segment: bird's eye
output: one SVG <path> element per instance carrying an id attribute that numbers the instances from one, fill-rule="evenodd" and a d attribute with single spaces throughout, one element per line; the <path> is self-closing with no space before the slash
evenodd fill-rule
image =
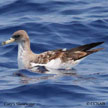
<path id="1" fill-rule="evenodd" d="M 12 36 L 12 38 L 16 39 L 20 37 L 20 35 L 16 35 Z"/>

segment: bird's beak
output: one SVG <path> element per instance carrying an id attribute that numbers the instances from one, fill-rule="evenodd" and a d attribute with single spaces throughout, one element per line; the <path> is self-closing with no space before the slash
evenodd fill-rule
<path id="1" fill-rule="evenodd" d="M 14 38 L 10 38 L 9 40 L 2 42 L 2 45 L 4 45 L 14 42 L 16 40 Z"/>

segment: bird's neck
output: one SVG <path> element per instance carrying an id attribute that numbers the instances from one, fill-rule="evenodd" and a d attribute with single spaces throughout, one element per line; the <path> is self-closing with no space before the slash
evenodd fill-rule
<path id="1" fill-rule="evenodd" d="M 29 40 L 27 41 L 23 41 L 18 44 L 18 51 L 22 51 L 21 50 L 29 52 L 27 51 L 31 51 L 30 45 L 30 41 Z"/>
<path id="2" fill-rule="evenodd" d="M 27 65 L 29 64 L 26 62 L 29 62 L 29 57 L 32 52 L 30 46 L 30 42 L 28 41 L 24 42 L 22 42 L 18 43 L 18 65 L 20 69 L 24 69 L 26 66 Z M 26 63 L 26 64 L 25 65 L 25 63 Z"/>

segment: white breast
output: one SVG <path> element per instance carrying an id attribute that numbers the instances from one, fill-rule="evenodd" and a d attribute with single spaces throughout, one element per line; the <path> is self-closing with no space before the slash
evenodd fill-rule
<path id="1" fill-rule="evenodd" d="M 26 51 L 25 53 L 25 51 L 22 44 L 19 44 L 18 47 L 18 65 L 19 69 L 24 69 L 25 68 L 24 64 Z"/>

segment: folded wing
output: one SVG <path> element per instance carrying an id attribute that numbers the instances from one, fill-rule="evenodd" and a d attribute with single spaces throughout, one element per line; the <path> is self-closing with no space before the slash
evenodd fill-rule
<path id="1" fill-rule="evenodd" d="M 75 60 L 73 61 L 78 60 L 87 56 L 91 54 L 99 51 L 103 49 L 104 48 L 90 49 L 97 46 L 105 42 L 95 42 L 97 43 L 93 43 L 84 45 L 74 48 L 67 50 L 58 49 L 58 50 L 49 51 L 42 53 L 38 56 L 37 62 L 43 64 L 45 64 L 54 59 L 60 58 L 62 62 L 66 62 L 70 60 Z"/>

